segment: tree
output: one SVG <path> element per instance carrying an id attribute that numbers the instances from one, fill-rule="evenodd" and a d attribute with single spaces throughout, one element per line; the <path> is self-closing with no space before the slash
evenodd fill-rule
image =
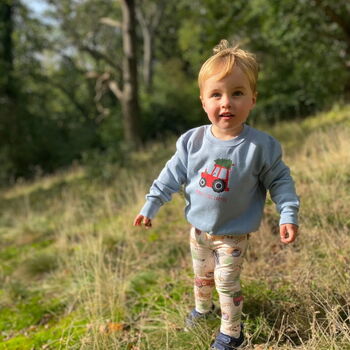
<path id="1" fill-rule="evenodd" d="M 140 114 L 138 94 L 138 76 L 136 50 L 136 24 L 135 5 L 134 0 L 121 0 L 123 17 L 123 86 L 122 90 L 118 89 L 117 90 L 113 89 L 121 101 L 123 114 L 125 139 L 129 145 L 138 146 L 141 141 L 139 129 L 140 119 L 139 120 Z"/>
<path id="2" fill-rule="evenodd" d="M 344 0 L 333 2 L 329 0 L 318 0 L 339 15 L 337 25 L 325 16 L 325 12 L 312 1 L 296 0 L 277 1 L 273 0 L 255 0 L 230 2 L 222 0 L 183 1 L 179 4 L 186 13 L 179 29 L 179 42 L 185 60 L 189 62 L 194 77 L 204 59 L 210 55 L 212 47 L 218 43 L 220 39 L 225 38 L 257 54 L 261 69 L 258 85 L 259 97 L 257 106 L 254 110 L 252 117 L 270 121 L 308 115 L 329 106 L 344 95 L 343 88 L 350 79 L 348 66 L 347 41 L 344 29 L 349 22 L 349 2 Z"/>
<path id="3" fill-rule="evenodd" d="M 297 116 L 305 116 L 328 107 L 341 97 L 344 92 L 343 88 L 350 76 L 344 69 L 344 54 L 346 45 L 344 39 L 340 40 L 339 29 L 328 21 L 320 7 L 313 2 L 288 0 L 281 2 L 270 0 L 253 0 L 249 19 L 247 23 L 249 28 L 253 28 L 253 25 L 259 24 L 259 31 L 253 31 L 251 44 L 253 49 L 257 53 L 262 64 L 261 77 L 259 84 L 259 102 L 255 111 L 255 115 L 262 114 L 268 119 L 275 120 Z M 338 1 L 337 5 L 345 10 L 346 1 Z M 335 41 L 335 36 L 339 37 Z"/>
<path id="4" fill-rule="evenodd" d="M 60 22 L 60 29 L 64 37 L 62 41 L 60 51 L 64 51 L 67 46 L 67 40 L 71 46 L 73 59 L 79 61 L 86 73 L 87 78 L 96 79 L 96 93 L 95 100 L 104 119 L 111 110 L 103 105 L 103 99 L 109 90 L 120 103 L 122 114 L 122 122 L 125 142 L 132 147 L 140 146 L 141 140 L 139 126 L 140 111 L 138 98 L 138 78 L 136 44 L 136 20 L 134 0 L 110 1 L 100 2 L 96 0 L 88 0 L 78 3 L 69 0 L 65 0 L 59 3 L 49 0 L 56 10 L 51 12 L 51 16 Z"/>
<path id="5" fill-rule="evenodd" d="M 154 62 L 155 44 L 155 40 L 162 16 L 164 12 L 167 2 L 162 1 L 154 2 L 139 0 L 138 4 L 136 7 L 136 13 L 138 21 L 140 25 L 143 38 L 143 78 L 147 92 L 151 94 L 153 87 Z"/>
<path id="6" fill-rule="evenodd" d="M 340 1 L 336 2 L 325 0 L 312 0 L 316 6 L 324 15 L 326 17 L 324 22 L 327 23 L 322 28 L 322 35 L 331 39 L 332 40 L 344 43 L 345 48 L 343 52 L 340 50 L 339 54 L 343 60 L 344 68 L 347 73 L 347 79 L 344 88 L 344 94 L 346 101 L 350 102 L 350 64 L 349 60 L 350 54 L 350 3 L 347 1 Z"/>
<path id="7" fill-rule="evenodd" d="M 13 143 L 15 137 L 16 119 L 16 110 L 17 100 L 14 76 L 13 51 L 13 33 L 14 21 L 13 17 L 14 9 L 14 1 L 8 1 L 0 3 L 0 108 L 1 112 L 0 117 L 0 157 L 3 167 L 11 168 L 11 143 Z"/>
<path id="8" fill-rule="evenodd" d="M 90 114 L 98 114 L 93 109 L 93 100 L 84 85 L 86 78 L 82 81 L 82 75 L 70 60 L 64 59 L 60 62 L 46 51 L 51 45 L 48 38 L 51 34 L 49 26 L 39 21 L 21 0 L 11 0 L 0 3 L 1 22 L 0 27 L 0 156 L 2 166 L 0 170 L 0 183 L 20 177 L 29 177 L 38 173 L 49 172 L 61 166 L 69 164 L 72 160 L 80 157 L 83 150 L 96 145 L 96 126 Z"/>
<path id="9" fill-rule="evenodd" d="M 0 3 L 0 74 L 0 86 L 2 98 L 1 103 L 10 103 L 14 98 L 15 92 L 13 76 L 14 65 L 13 62 L 13 33 L 14 21 L 13 17 L 14 7 L 14 1 L 8 1 Z"/>

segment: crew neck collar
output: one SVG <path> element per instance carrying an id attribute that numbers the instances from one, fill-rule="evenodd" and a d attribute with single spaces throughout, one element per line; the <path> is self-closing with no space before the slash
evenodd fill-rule
<path id="1" fill-rule="evenodd" d="M 215 144 L 219 146 L 228 147 L 235 146 L 239 144 L 244 141 L 247 137 L 249 130 L 249 126 L 245 124 L 243 124 L 243 129 L 240 134 L 233 138 L 228 140 L 223 140 L 219 139 L 213 135 L 211 128 L 212 124 L 206 126 L 205 136 L 210 142 Z"/>

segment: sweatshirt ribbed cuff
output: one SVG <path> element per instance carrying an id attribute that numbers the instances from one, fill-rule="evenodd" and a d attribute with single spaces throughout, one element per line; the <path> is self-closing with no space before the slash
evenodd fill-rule
<path id="1" fill-rule="evenodd" d="M 154 201 L 150 201 L 148 200 L 143 207 L 140 212 L 140 214 L 151 219 L 153 219 L 161 206 L 162 205 L 158 202 Z"/>
<path id="2" fill-rule="evenodd" d="M 298 208 L 292 207 L 285 207 L 282 212 L 281 215 L 279 224 L 281 225 L 284 224 L 293 224 L 298 226 Z"/>

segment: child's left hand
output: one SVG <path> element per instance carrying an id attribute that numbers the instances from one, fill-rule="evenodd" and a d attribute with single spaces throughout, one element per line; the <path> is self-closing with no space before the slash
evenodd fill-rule
<path id="1" fill-rule="evenodd" d="M 298 226 L 293 224 L 284 224 L 280 225 L 280 232 L 281 242 L 287 244 L 291 243 L 296 239 L 298 231 Z"/>

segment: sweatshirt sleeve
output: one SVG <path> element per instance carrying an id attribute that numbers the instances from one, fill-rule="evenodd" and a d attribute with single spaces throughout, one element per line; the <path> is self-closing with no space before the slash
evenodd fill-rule
<path id="1" fill-rule="evenodd" d="M 141 210 L 140 214 L 152 219 L 157 213 L 160 207 L 165 203 L 171 200 L 173 193 L 178 192 L 186 180 L 187 168 L 187 150 L 186 143 L 183 136 L 181 136 L 176 143 L 176 151 L 172 158 L 167 163 L 156 180 L 152 184 L 150 191 L 146 196 L 146 202 Z"/>
<path id="2" fill-rule="evenodd" d="M 295 190 L 294 182 L 290 174 L 290 169 L 286 166 L 282 160 L 282 152 L 280 144 L 275 139 L 270 136 L 268 148 L 265 151 L 263 167 L 260 176 L 260 180 L 268 191 L 269 190 L 271 198 L 276 205 L 277 210 L 280 214 L 280 219 L 279 223 L 280 225 L 288 223 L 298 225 L 298 213 L 300 202 Z"/>

